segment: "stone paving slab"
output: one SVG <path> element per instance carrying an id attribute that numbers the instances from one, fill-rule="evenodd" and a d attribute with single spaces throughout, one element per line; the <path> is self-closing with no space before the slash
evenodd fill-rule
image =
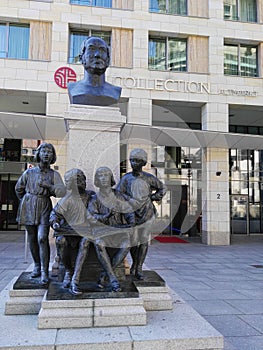
<path id="1" fill-rule="evenodd" d="M 208 320 L 213 326 L 227 337 L 234 336 L 258 336 L 262 334 L 256 330 L 254 326 L 248 324 L 250 323 L 245 320 L 240 319 L 240 317 L 235 315 L 223 315 L 221 316 L 206 316 L 206 320 Z"/>
<path id="2" fill-rule="evenodd" d="M 228 350 L 259 350 L 263 349 L 263 336 L 251 336 L 249 337 L 229 337 L 228 340 L 231 344 L 233 347 Z M 224 349 L 227 350 L 229 349 Z"/>
<path id="3" fill-rule="evenodd" d="M 199 301 L 189 301 L 189 304 L 195 308 L 201 315 L 211 315 L 240 314 L 240 311 L 236 308 L 230 305 L 226 302 L 222 300 L 211 300 L 201 301 L 197 300 Z"/>

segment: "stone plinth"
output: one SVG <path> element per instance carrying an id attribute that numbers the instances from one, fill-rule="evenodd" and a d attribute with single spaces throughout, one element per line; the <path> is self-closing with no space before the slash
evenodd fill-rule
<path id="1" fill-rule="evenodd" d="M 96 169 L 101 166 L 108 166 L 113 172 L 117 181 L 119 179 L 120 157 L 120 131 L 122 127 L 126 122 L 126 117 L 122 116 L 118 107 L 84 106 L 86 105 L 70 105 L 69 109 L 65 114 L 66 123 L 68 132 L 68 149 L 67 168 L 81 168 L 87 177 L 88 188 L 93 188 L 93 179 Z"/>
<path id="2" fill-rule="evenodd" d="M 164 286 L 164 287 L 137 287 L 139 294 L 142 298 L 144 302 L 144 307 L 146 311 L 154 311 L 167 310 L 171 310 L 173 307 L 173 301 L 168 287 Z"/>
<path id="3" fill-rule="evenodd" d="M 17 279 L 12 287 L 9 291 L 9 297 L 5 304 L 5 315 L 23 315 L 38 314 L 41 307 L 42 300 L 47 288 L 41 286 L 40 282 L 40 278 L 30 278 L 30 272 L 23 272 Z"/>
<path id="4" fill-rule="evenodd" d="M 146 325 L 146 312 L 143 306 L 143 300 L 140 298 L 117 298 L 95 299 L 56 300 L 48 300 L 45 295 L 38 317 L 38 328 L 42 329 L 63 328 L 81 328 L 98 327 L 121 326 L 142 325 Z"/>
<path id="5" fill-rule="evenodd" d="M 173 307 L 173 300 L 170 291 L 165 282 L 160 275 L 154 271 L 148 270 L 143 272 L 145 277 L 144 280 L 139 281 L 135 279 L 133 282 L 137 289 L 144 302 L 144 306 L 145 310 L 150 311 L 171 310 Z"/>
<path id="6" fill-rule="evenodd" d="M 9 292 L 9 298 L 5 305 L 5 315 L 21 315 L 38 314 L 40 310 L 43 297 L 46 291 L 45 289 L 39 289 L 31 290 L 33 289 L 24 290 L 20 289 L 16 290 L 12 289 Z"/>

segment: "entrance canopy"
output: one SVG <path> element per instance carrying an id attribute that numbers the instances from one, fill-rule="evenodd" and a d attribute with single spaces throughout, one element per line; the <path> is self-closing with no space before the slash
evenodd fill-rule
<path id="1" fill-rule="evenodd" d="M 66 129 L 65 125 L 64 118 L 40 115 L 18 113 L 0 112 L 0 137 L 5 138 L 32 139 L 44 140 L 47 139 L 53 139 L 62 140 L 66 135 Z"/>
<path id="2" fill-rule="evenodd" d="M 158 145 L 178 147 L 188 147 L 201 148 L 205 147 L 210 148 L 248 149 L 259 150 L 263 149 L 263 136 L 232 133 L 212 131 L 197 130 L 154 126 L 147 126 L 130 124 L 126 124 L 123 128 L 121 134 L 122 140 L 134 139 L 139 140 L 144 140 Z"/>

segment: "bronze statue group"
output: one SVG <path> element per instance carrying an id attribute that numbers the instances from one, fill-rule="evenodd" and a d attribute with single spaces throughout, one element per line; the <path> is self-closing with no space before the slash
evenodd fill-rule
<path id="1" fill-rule="evenodd" d="M 94 184 L 98 189 L 97 193 L 86 189 L 86 177 L 81 169 L 72 169 L 67 171 L 64 176 L 64 183 L 59 173 L 49 167 L 56 162 L 56 153 L 52 144 L 42 143 L 37 150 L 35 156 L 38 165 L 23 172 L 16 185 L 15 189 L 20 202 L 17 219 L 20 224 L 25 226 L 28 233 L 30 249 L 34 264 L 34 268 L 30 275 L 31 279 L 40 277 L 40 283 L 46 285 L 49 280 L 49 268 L 50 256 L 49 235 L 50 227 L 53 227 L 59 257 L 65 268 L 65 273 L 62 285 L 76 295 L 82 294 L 79 284 L 84 262 L 89 252 L 90 245 L 93 244 L 102 270 L 97 285 L 103 289 L 108 279 L 112 291 L 117 292 L 121 290 L 119 282 L 115 272 L 117 266 L 121 264 L 130 251 L 132 259 L 130 273 L 140 280 L 144 278 L 142 267 L 145 260 L 151 235 L 151 228 L 156 216 L 154 201 L 161 201 L 166 192 L 164 184 L 156 177 L 142 170 L 147 162 L 147 154 L 143 149 L 137 148 L 130 152 L 130 162 L 132 171 L 125 174 L 116 186 L 112 171 L 107 167 L 101 167 L 96 170 L 94 178 Z M 107 247 L 117 248 L 115 253 L 112 257 L 108 254 Z M 56 205 L 52 208 L 51 196 L 60 198 Z"/>

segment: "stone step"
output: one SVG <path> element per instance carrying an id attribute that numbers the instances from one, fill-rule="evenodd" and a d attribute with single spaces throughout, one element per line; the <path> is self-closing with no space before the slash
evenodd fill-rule
<path id="1" fill-rule="evenodd" d="M 117 298 L 95 299 L 56 300 L 48 300 L 46 294 L 43 300 L 41 309 L 38 316 L 38 329 L 71 328 L 105 327 L 114 326 L 121 326 L 142 325 L 146 325 L 146 312 L 143 305 L 143 298 Z"/>

